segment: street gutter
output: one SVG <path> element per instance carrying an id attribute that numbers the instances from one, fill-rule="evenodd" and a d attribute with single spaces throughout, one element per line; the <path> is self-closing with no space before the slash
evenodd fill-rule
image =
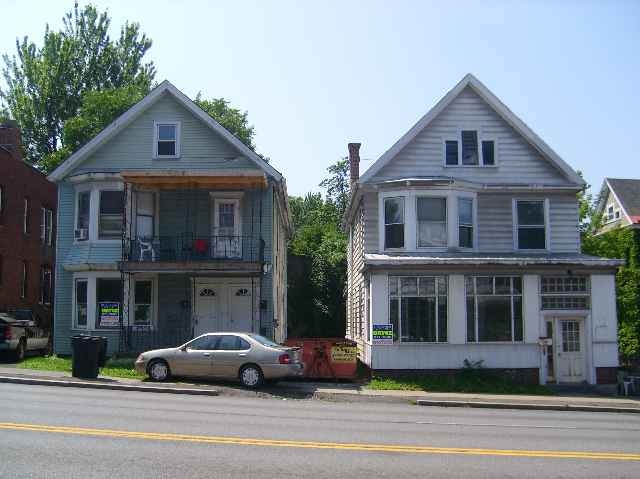
<path id="1" fill-rule="evenodd" d="M 420 406 L 453 407 L 483 408 L 500 409 L 531 410 L 573 411 L 584 412 L 602 412 L 629 413 L 640 414 L 640 408 L 628 407 L 602 406 L 571 404 L 552 404 L 530 403 L 508 402 L 463 401 L 419 399 L 415 403 Z"/>

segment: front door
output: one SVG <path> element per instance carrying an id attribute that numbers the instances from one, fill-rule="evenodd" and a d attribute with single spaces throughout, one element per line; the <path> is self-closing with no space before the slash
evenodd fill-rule
<path id="1" fill-rule="evenodd" d="M 224 290 L 213 285 L 196 285 L 196 313 L 195 336 L 209 332 L 221 331 L 220 316 L 220 303 L 221 293 L 225 293 Z"/>
<path id="2" fill-rule="evenodd" d="M 246 285 L 230 286 L 228 289 L 229 313 L 229 331 L 238 332 L 252 332 L 252 300 L 251 289 L 248 284 Z"/>
<path id="3" fill-rule="evenodd" d="M 572 383 L 585 381 L 585 378 L 584 330 L 583 321 L 579 319 L 557 319 L 556 350 L 556 373 L 558 382 Z"/>
<path id="4" fill-rule="evenodd" d="M 240 219 L 240 203 L 238 199 L 216 199 L 214 202 L 214 229 L 212 237 L 214 257 L 224 259 L 237 259 L 242 257 L 242 243 Z"/>

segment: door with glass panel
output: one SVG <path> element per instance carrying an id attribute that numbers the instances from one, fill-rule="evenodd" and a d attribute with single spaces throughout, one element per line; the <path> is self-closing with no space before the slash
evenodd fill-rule
<path id="1" fill-rule="evenodd" d="M 582 320 L 577 318 L 563 318 L 557 320 L 556 363 L 557 381 L 569 383 L 581 382 L 586 379 L 585 370 L 584 337 L 584 324 Z"/>
<path id="2" fill-rule="evenodd" d="M 212 242 L 213 240 L 213 253 L 216 258 L 225 258 L 234 259 L 242 257 L 242 243 L 240 233 L 239 200 L 233 199 L 227 200 L 215 200 L 214 205 L 214 228 Z"/>

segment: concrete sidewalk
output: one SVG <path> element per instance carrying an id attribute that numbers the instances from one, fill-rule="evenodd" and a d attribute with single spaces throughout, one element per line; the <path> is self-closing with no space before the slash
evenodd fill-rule
<path id="1" fill-rule="evenodd" d="M 551 396 L 442 393 L 415 391 L 383 390 L 371 390 L 359 384 L 297 381 L 283 381 L 274 386 L 266 387 L 259 391 L 249 391 L 234 383 L 224 382 L 211 383 L 187 380 L 176 382 L 157 383 L 135 379 L 100 377 L 95 380 L 86 380 L 71 377 L 70 373 L 24 369 L 4 364 L 0 367 L 0 382 L 54 386 L 125 390 L 147 392 L 217 396 L 217 395 L 271 397 L 286 399 L 305 399 L 310 398 L 339 401 L 365 401 L 410 403 L 425 406 L 552 410 L 640 413 L 640 398 L 625 398 L 590 396 Z"/>

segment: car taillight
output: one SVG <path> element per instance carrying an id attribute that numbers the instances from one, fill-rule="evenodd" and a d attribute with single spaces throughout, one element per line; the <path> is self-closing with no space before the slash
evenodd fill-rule
<path id="1" fill-rule="evenodd" d="M 8 339 L 6 340 L 12 339 L 12 332 L 10 327 L 5 327 L 4 332 L 4 339 Z"/>
<path id="2" fill-rule="evenodd" d="M 284 353 L 286 354 L 281 354 L 279 357 L 279 363 L 282 364 L 289 364 L 291 363 L 291 359 L 289 355 L 289 354 Z"/>

